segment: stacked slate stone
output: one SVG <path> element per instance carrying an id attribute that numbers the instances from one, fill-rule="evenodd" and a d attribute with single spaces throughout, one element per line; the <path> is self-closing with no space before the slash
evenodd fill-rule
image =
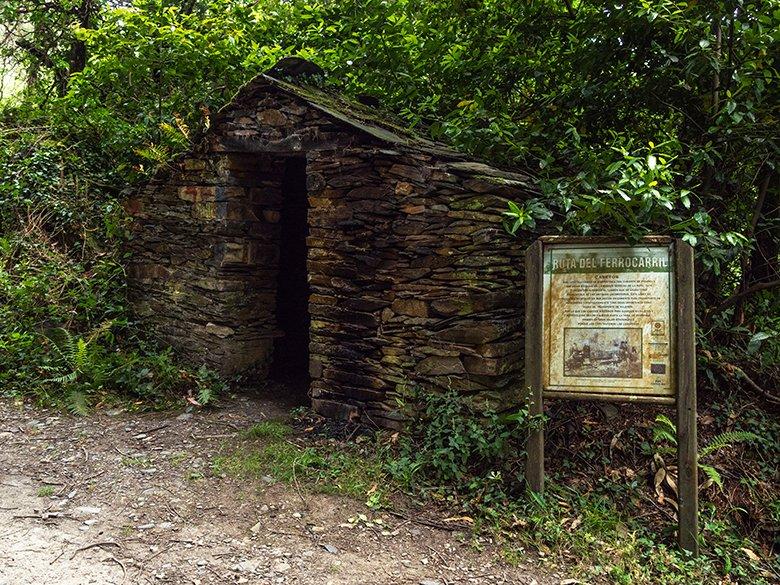
<path id="1" fill-rule="evenodd" d="M 529 177 L 469 161 L 440 145 L 414 138 L 374 119 L 374 113 L 316 88 L 263 75 L 251 82 L 215 118 L 208 133 L 193 150 L 143 188 L 127 205 L 136 220 L 132 243 L 131 292 L 138 315 L 193 364 L 206 363 L 225 373 L 253 370 L 262 379 L 273 357 L 273 341 L 283 330 L 275 317 L 276 281 L 279 269 L 279 225 L 282 193 L 281 178 L 286 158 L 305 156 L 308 203 L 307 267 L 309 283 L 311 397 L 314 409 L 327 416 L 370 420 L 381 426 L 399 426 L 401 419 L 396 400 L 414 387 L 453 388 L 491 406 L 508 405 L 518 400 L 522 375 L 523 319 L 523 253 L 535 234 L 521 240 L 507 236 L 501 223 L 507 200 L 523 200 L 537 193 Z"/>

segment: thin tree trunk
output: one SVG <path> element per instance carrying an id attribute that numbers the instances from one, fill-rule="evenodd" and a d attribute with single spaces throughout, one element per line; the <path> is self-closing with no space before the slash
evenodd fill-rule
<path id="1" fill-rule="evenodd" d="M 756 239 L 752 255 L 745 254 L 741 261 L 741 269 L 740 282 L 737 292 L 737 300 L 733 320 L 734 324 L 738 325 L 744 322 L 744 301 L 745 293 L 752 283 L 756 282 L 755 274 L 756 270 L 761 263 L 765 263 L 758 239 Z M 767 195 L 773 173 L 769 168 L 760 182 L 748 232 L 744 235 L 749 239 L 753 239 L 762 216 L 767 199 Z M 770 240 L 774 240 L 770 234 Z"/>

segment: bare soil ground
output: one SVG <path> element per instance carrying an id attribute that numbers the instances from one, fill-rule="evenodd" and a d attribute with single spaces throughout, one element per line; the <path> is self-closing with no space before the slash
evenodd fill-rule
<path id="1" fill-rule="evenodd" d="M 295 584 L 408 584 L 423 585 L 560 583 L 562 576 L 546 574 L 532 563 L 511 567 L 501 560 L 498 547 L 485 537 L 479 553 L 470 541 L 446 531 L 370 510 L 350 498 L 300 492 L 293 486 L 267 481 L 213 476 L 210 461 L 239 440 L 239 431 L 265 419 L 283 419 L 288 415 L 285 406 L 265 399 L 238 397 L 216 410 L 178 413 L 133 414 L 109 410 L 81 418 L 0 400 L 0 585 L 43 584 L 68 585 L 138 583 L 204 584 L 208 583 Z M 382 520 L 384 529 L 347 521 L 359 513 Z"/>

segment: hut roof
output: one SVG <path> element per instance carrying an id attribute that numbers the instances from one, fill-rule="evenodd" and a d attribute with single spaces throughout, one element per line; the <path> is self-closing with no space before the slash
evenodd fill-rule
<path id="1" fill-rule="evenodd" d="M 470 176 L 503 186 L 536 190 L 536 182 L 530 175 L 515 171 L 502 170 L 475 160 L 443 143 L 425 139 L 399 124 L 392 121 L 392 116 L 376 108 L 348 99 L 316 82 L 323 72 L 317 65 L 298 57 L 285 57 L 267 72 L 258 75 L 240 88 L 232 100 L 217 113 L 212 123 L 212 127 L 218 126 L 237 107 L 249 105 L 267 91 L 269 85 L 301 100 L 311 107 L 358 132 L 385 143 L 390 147 L 406 151 L 415 151 L 436 156 L 447 169 L 458 174 Z"/>

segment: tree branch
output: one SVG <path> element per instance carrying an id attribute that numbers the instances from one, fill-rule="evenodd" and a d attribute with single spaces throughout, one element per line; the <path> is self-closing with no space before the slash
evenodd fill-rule
<path id="1" fill-rule="evenodd" d="M 759 283 L 750 287 L 739 293 L 733 295 L 715 307 L 711 312 L 720 311 L 732 305 L 744 297 L 759 291 L 768 289 L 780 286 L 780 280 L 774 280 L 774 281 Z"/>
<path id="2" fill-rule="evenodd" d="M 33 45 L 31 42 L 24 38 L 16 40 L 16 45 L 21 49 L 26 51 L 40 62 L 43 66 L 50 68 L 54 68 L 55 64 L 44 49 L 39 48 Z"/>
<path id="3" fill-rule="evenodd" d="M 742 378 L 752 389 L 762 395 L 768 401 L 776 404 L 780 404 L 780 397 L 774 395 L 761 387 L 746 374 L 744 370 L 732 364 L 729 364 L 727 369 L 726 364 L 720 364 L 725 370 L 732 369 L 738 378 Z"/>

